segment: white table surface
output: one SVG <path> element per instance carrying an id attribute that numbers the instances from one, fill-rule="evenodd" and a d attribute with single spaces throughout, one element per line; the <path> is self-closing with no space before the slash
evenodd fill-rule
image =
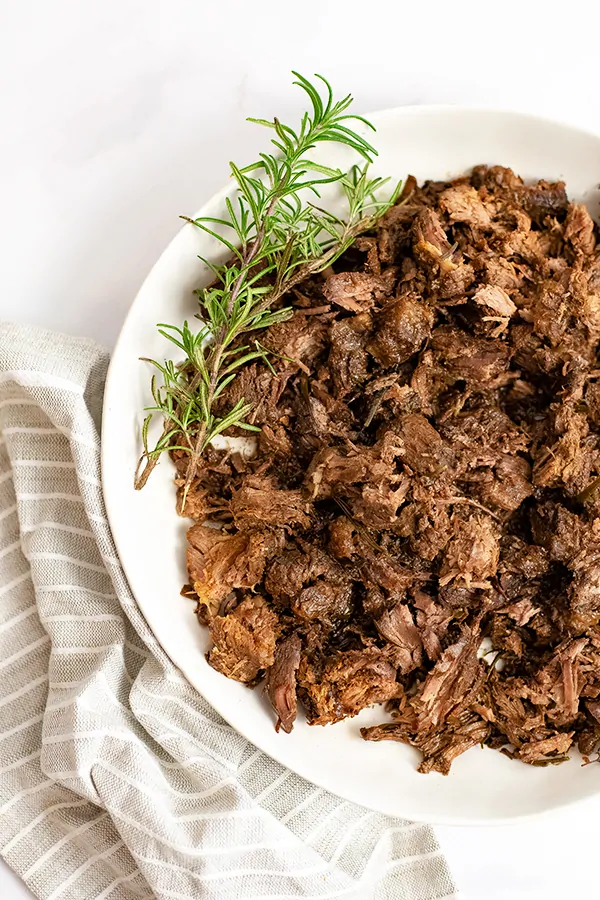
<path id="1" fill-rule="evenodd" d="M 585 2 L 437 2 L 418 3 L 303 0 L 300 15 L 291 0 L 176 0 L 85 0 L 0 0 L 0 120 L 3 126 L 0 142 L 0 317 L 39 324 L 113 344 L 125 314 L 145 274 L 179 226 L 178 214 L 191 212 L 227 179 L 227 159 L 249 160 L 264 135 L 243 121 L 246 116 L 283 115 L 300 110 L 300 93 L 290 87 L 289 69 L 327 74 L 339 91 L 352 91 L 361 112 L 408 103 L 462 102 L 528 110 L 554 117 L 600 132 L 597 55 L 600 10 Z M 597 875 L 597 829 L 600 801 L 535 823 L 503 828 L 438 828 L 439 837 L 467 900 L 545 900 L 600 896 Z M 0 861 L 0 898 L 18 900 L 31 895 Z"/>

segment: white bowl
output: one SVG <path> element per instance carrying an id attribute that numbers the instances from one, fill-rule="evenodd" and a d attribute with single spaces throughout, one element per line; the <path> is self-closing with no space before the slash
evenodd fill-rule
<path id="1" fill-rule="evenodd" d="M 600 766 L 582 767 L 577 757 L 558 767 L 532 768 L 488 749 L 471 749 L 456 761 L 449 776 L 417 774 L 419 755 L 412 748 L 392 742 L 370 743 L 361 740 L 359 726 L 384 720 L 383 709 L 373 709 L 331 727 L 308 727 L 300 713 L 292 735 L 274 732 L 274 719 L 260 688 L 253 691 L 216 673 L 206 662 L 207 631 L 197 625 L 193 604 L 179 595 L 185 579 L 185 521 L 176 516 L 172 466 L 165 457 L 141 493 L 133 490 L 133 474 L 140 451 L 141 409 L 149 403 L 149 370 L 139 357 L 162 359 L 171 352 L 154 325 L 159 322 L 180 323 L 197 311 L 192 289 L 208 282 L 208 273 L 196 255 L 214 258 L 219 248 L 215 241 L 191 225 L 184 226 L 153 268 L 133 304 L 124 325 L 112 359 L 105 394 L 102 440 L 103 485 L 108 513 L 118 551 L 133 592 L 154 634 L 174 663 L 226 720 L 265 752 L 309 780 L 349 800 L 394 816 L 446 824 L 500 823 L 531 816 L 578 801 L 600 792 Z M 399 178 L 412 173 L 420 180 L 454 177 L 480 163 L 508 165 L 525 178 L 565 179 L 571 199 L 586 202 L 596 215 L 600 172 L 600 138 L 553 122 L 519 114 L 452 107 L 414 107 L 386 111 L 370 116 L 378 131 L 371 139 L 380 152 L 373 171 Z M 229 187 L 204 205 L 199 213 L 221 217 Z M 344 147 L 325 154 L 324 159 L 342 165 L 350 160 Z"/>

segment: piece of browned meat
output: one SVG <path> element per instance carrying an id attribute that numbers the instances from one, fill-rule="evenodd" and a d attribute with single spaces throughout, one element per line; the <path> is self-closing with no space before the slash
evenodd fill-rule
<path id="1" fill-rule="evenodd" d="M 420 668 L 423 662 L 423 640 L 419 629 L 415 623 L 412 612 L 406 603 L 398 603 L 389 610 L 386 609 L 376 621 L 377 630 L 384 639 L 398 649 L 394 654 L 394 658 L 402 675 L 405 675 L 414 670 Z"/>
<path id="2" fill-rule="evenodd" d="M 366 707 L 404 696 L 403 687 L 396 681 L 396 668 L 393 662 L 393 654 L 388 654 L 388 659 L 376 648 L 372 647 L 364 650 L 351 650 L 335 655 L 328 659 L 311 662 L 303 660 L 298 674 L 299 694 L 303 701 L 310 724 L 329 724 L 356 714 Z"/>
<path id="3" fill-rule="evenodd" d="M 291 733 L 297 713 L 296 684 L 296 673 L 299 666 L 301 657 L 302 643 L 298 634 L 291 634 L 278 643 L 275 652 L 274 661 L 267 674 L 267 692 L 271 703 L 278 717 L 276 727 L 278 731 L 280 727 L 287 733 Z"/>
<path id="4" fill-rule="evenodd" d="M 231 612 L 224 616 L 218 616 L 211 622 L 211 637 L 214 644 L 208 655 L 208 660 L 213 667 L 230 678 L 247 683 L 253 682 L 261 671 L 272 666 L 275 660 L 275 651 L 276 641 L 280 628 L 278 619 L 263 597 L 257 595 L 247 597 Z"/>
<path id="5" fill-rule="evenodd" d="M 430 333 L 434 318 L 431 308 L 415 296 L 404 295 L 386 303 L 381 311 L 373 318 L 373 335 L 366 348 L 381 366 L 386 368 L 406 362 L 422 347 Z"/>
<path id="6" fill-rule="evenodd" d="M 247 420 L 261 430 L 241 450 L 208 448 L 186 498 L 185 515 L 196 522 L 188 532 L 188 582 L 183 593 L 195 601 L 199 621 L 211 630 L 210 664 L 225 675 L 252 686 L 263 680 L 279 729 L 291 732 L 299 707 L 313 726 L 335 723 L 374 704 L 386 704 L 387 722 L 362 730 L 364 739 L 407 742 L 422 753 L 420 771 L 448 773 L 455 757 L 482 742 L 532 766 L 564 762 L 574 746 L 592 760 L 600 746 L 600 258 L 598 227 L 583 204 L 569 202 L 563 182 L 526 183 L 502 166 L 478 166 L 470 173 L 449 182 L 407 182 L 400 200 L 332 266 L 300 283 L 281 302 L 293 308 L 289 319 L 252 336 L 272 352 L 269 367 L 253 359 L 218 397 L 216 412 L 222 416 L 242 399 L 252 407 Z M 189 455 L 180 446 L 172 451 L 181 501 Z"/>
<path id="7" fill-rule="evenodd" d="M 229 534 L 203 525 L 195 525 L 188 532 L 188 550 L 187 555 L 188 577 L 201 606 L 208 610 L 209 618 L 217 612 L 221 601 L 235 588 L 255 588 L 263 577 L 266 562 L 282 545 L 282 538 L 274 532 L 258 532 Z"/>
<path id="8" fill-rule="evenodd" d="M 310 525 L 309 506 L 299 490 L 282 490 L 275 486 L 272 479 L 259 476 L 248 476 L 240 487 L 234 491 L 230 503 L 230 508 L 234 523 L 239 530 L 285 526 L 298 526 L 306 528 Z"/>

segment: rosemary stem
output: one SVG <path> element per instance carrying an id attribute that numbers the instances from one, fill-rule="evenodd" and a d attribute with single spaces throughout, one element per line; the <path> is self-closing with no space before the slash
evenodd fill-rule
<path id="1" fill-rule="evenodd" d="M 205 448 L 208 428 L 208 421 L 203 421 L 198 432 L 188 465 L 185 482 L 180 504 L 180 512 L 183 513 L 188 494 L 196 474 L 198 463 Z M 224 350 L 223 335 L 216 341 L 211 353 L 210 374 L 210 382 L 207 395 L 207 405 L 209 410 L 212 408 Z"/>
<path id="2" fill-rule="evenodd" d="M 265 216 L 254 239 L 248 246 L 243 255 L 242 270 L 233 285 L 226 309 L 228 318 L 232 315 L 234 306 L 249 269 L 261 246 L 264 239 L 266 222 L 275 209 L 279 198 L 275 196 L 270 204 Z M 223 324 L 216 335 L 209 365 L 210 381 L 207 393 L 207 407 L 211 411 L 218 382 L 223 355 L 225 338 L 228 328 Z M 189 460 L 184 487 L 181 497 L 180 512 L 183 513 L 188 494 L 196 474 L 198 464 L 205 447 L 208 428 L 208 422 L 202 422 Z M 267 297 L 266 309 L 274 300 L 270 293 Z M 283 182 L 285 186 L 287 175 Z"/>
<path id="3" fill-rule="evenodd" d="M 246 418 L 251 406 L 242 397 L 227 411 L 228 388 L 241 366 L 259 358 L 266 362 L 270 351 L 257 341 L 244 343 L 238 339 L 249 332 L 265 330 L 293 315 L 292 308 L 280 308 L 283 296 L 304 279 L 325 269 L 347 249 L 357 235 L 373 226 L 379 216 L 396 201 L 398 187 L 384 203 L 374 197 L 387 179 L 367 177 L 367 169 L 377 151 L 347 123 L 353 119 L 366 121 L 346 112 L 353 98 L 348 95 L 335 102 L 329 82 L 317 75 L 321 89 L 296 72 L 296 82 L 309 98 L 311 108 L 304 114 L 297 130 L 275 118 L 271 122 L 252 120 L 275 130 L 274 153 L 261 153 L 259 161 L 242 169 L 231 163 L 232 173 L 237 182 L 237 197 L 226 199 L 226 217 L 182 217 L 221 242 L 231 255 L 229 262 L 216 266 L 205 260 L 216 278 L 210 286 L 197 291 L 204 325 L 197 334 L 187 325 L 159 324 L 160 333 L 185 353 L 185 362 L 147 360 L 162 374 L 162 384 L 152 379 L 153 406 L 148 407 L 142 430 L 143 453 L 135 477 L 135 488 L 142 488 L 163 452 L 186 452 L 187 469 L 180 503 L 182 512 L 191 487 L 198 474 L 201 456 L 215 436 L 235 427 L 257 430 Z M 321 142 L 347 145 L 365 160 L 364 169 L 355 164 L 346 174 L 310 159 L 309 153 Z M 344 191 L 348 205 L 347 221 L 304 201 L 304 191 L 311 190 L 318 199 L 321 185 L 338 181 Z M 152 450 L 148 445 L 149 423 L 156 412 L 164 419 L 162 434 Z M 233 230 L 231 240 L 220 232 L 220 226 Z"/>

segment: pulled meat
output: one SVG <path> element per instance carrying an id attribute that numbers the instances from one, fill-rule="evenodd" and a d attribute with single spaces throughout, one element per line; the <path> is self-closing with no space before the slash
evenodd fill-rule
<path id="1" fill-rule="evenodd" d="M 235 526 L 241 531 L 262 527 L 295 526 L 308 527 L 310 523 L 308 512 L 308 505 L 299 490 L 282 490 L 273 486 L 272 480 L 258 476 L 248 476 L 240 487 L 233 492 L 230 507 Z"/>
<path id="2" fill-rule="evenodd" d="M 388 701 L 403 696 L 404 692 L 402 686 L 396 679 L 396 667 L 393 662 L 393 653 L 389 662 L 379 648 L 372 647 L 362 650 L 351 650 L 335 654 L 328 659 L 309 662 L 307 656 L 303 659 L 298 678 L 301 697 L 304 703 L 309 724 L 329 724 L 354 715 L 367 706 Z"/>
<path id="3" fill-rule="evenodd" d="M 401 296 L 386 303 L 374 319 L 374 331 L 373 336 L 367 345 L 367 349 L 381 366 L 386 368 L 406 362 L 419 350 L 429 336 L 434 319 L 433 312 L 429 306 L 415 297 Z"/>
<path id="4" fill-rule="evenodd" d="M 260 671 L 274 665 L 276 639 L 280 628 L 278 618 L 261 595 L 246 597 L 232 612 L 224 616 L 216 616 L 211 625 L 211 637 L 214 644 L 208 655 L 208 661 L 215 669 L 230 678 L 246 683 L 255 681 Z"/>
<path id="5" fill-rule="evenodd" d="M 273 665 L 269 669 L 267 675 L 267 692 L 271 703 L 278 716 L 276 727 L 278 731 L 280 727 L 287 733 L 291 733 L 297 713 L 296 682 L 296 674 L 301 658 L 302 643 L 298 634 L 290 634 L 278 644 L 275 652 Z"/>
<path id="6" fill-rule="evenodd" d="M 277 552 L 282 543 L 277 535 L 258 532 L 229 534 L 197 523 L 188 532 L 187 566 L 189 578 L 200 605 L 210 618 L 219 610 L 220 603 L 235 588 L 255 588 L 261 581 L 264 573 L 266 560 Z"/>
<path id="7" fill-rule="evenodd" d="M 260 429 L 254 454 L 209 448 L 186 496 L 185 514 L 196 522 L 188 532 L 188 581 L 184 594 L 196 600 L 198 617 L 212 632 L 208 663 L 227 676 L 253 686 L 263 679 L 279 730 L 291 732 L 300 702 L 310 725 L 334 723 L 384 702 L 391 721 L 361 731 L 365 739 L 404 741 L 422 752 L 421 772 L 448 772 L 455 757 L 483 743 L 530 765 L 563 762 L 574 744 L 589 757 L 600 746 L 600 255 L 598 229 L 584 206 L 569 202 L 562 182 L 527 185 L 508 168 L 479 166 L 467 177 L 418 186 L 412 177 L 401 200 L 329 270 L 309 277 L 281 302 L 294 308 L 292 317 L 262 332 L 260 343 L 273 352 L 271 369 L 256 361 L 242 369 L 217 399 L 220 416 L 242 399 L 252 407 L 247 420 Z M 187 455 L 174 449 L 181 495 Z"/>

